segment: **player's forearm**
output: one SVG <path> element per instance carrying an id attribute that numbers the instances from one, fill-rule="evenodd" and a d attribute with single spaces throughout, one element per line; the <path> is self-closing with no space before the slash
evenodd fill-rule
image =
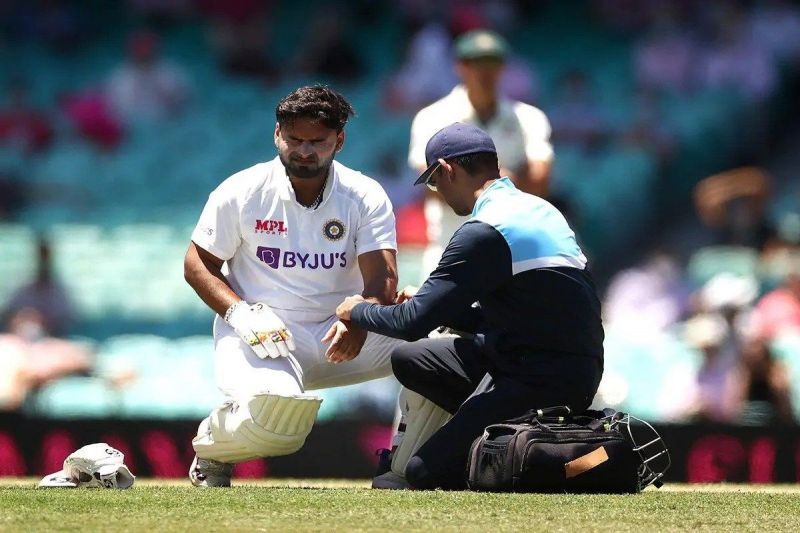
<path id="1" fill-rule="evenodd" d="M 365 286 L 362 295 L 368 302 L 387 305 L 393 303 L 397 290 L 398 277 L 396 271 L 392 272 L 387 271 L 386 275 L 372 280 Z"/>
<path id="2" fill-rule="evenodd" d="M 184 265 L 184 278 L 206 304 L 220 316 L 224 316 L 228 308 L 241 299 L 233 290 L 221 271 L 220 267 L 190 251 L 187 255 Z"/>
<path id="3" fill-rule="evenodd" d="M 438 326 L 433 319 L 432 315 L 420 309 L 412 299 L 402 304 L 392 305 L 379 305 L 366 302 L 357 305 L 352 309 L 351 322 L 356 326 L 382 335 L 409 341 L 414 341 L 424 337 Z"/>
<path id="4" fill-rule="evenodd" d="M 378 250 L 372 252 L 368 252 L 359 256 L 359 265 L 361 270 L 364 287 L 361 295 L 369 302 L 387 305 L 393 303 L 397 292 L 398 274 L 394 250 Z"/>

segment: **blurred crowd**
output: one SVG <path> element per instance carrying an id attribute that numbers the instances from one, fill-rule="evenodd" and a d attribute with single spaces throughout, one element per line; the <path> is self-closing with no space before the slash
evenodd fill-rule
<path id="1" fill-rule="evenodd" d="M 73 375 L 86 376 L 95 374 L 93 342 L 89 339 L 77 339 L 69 336 L 76 317 L 67 289 L 53 273 L 50 246 L 46 240 L 40 239 L 38 246 L 38 258 L 36 274 L 31 282 L 21 284 L 0 307 L 0 401 L 0 411 L 20 409 L 26 401 L 42 387 L 60 378 Z M 136 376 L 128 369 L 121 368 L 101 376 L 113 388 L 121 388 L 133 380 Z"/>
<path id="2" fill-rule="evenodd" d="M 604 301 L 605 326 L 610 333 L 640 339 L 672 335 L 702 356 L 696 374 L 681 371 L 668 376 L 664 385 L 668 400 L 663 403 L 663 417 L 675 420 L 692 419 L 733 423 L 796 423 L 792 394 L 797 391 L 786 362 L 775 351 L 784 339 L 800 340 L 800 217 L 794 214 L 784 217 L 779 225 L 773 225 L 765 214 L 771 198 L 771 178 L 759 167 L 743 167 L 705 178 L 693 190 L 697 217 L 705 224 L 710 241 L 692 252 L 686 261 L 662 247 L 655 250 L 640 264 L 617 273 L 610 281 Z M 788 361 L 796 366 L 800 360 L 800 342 L 793 342 Z"/>
<path id="3" fill-rule="evenodd" d="M 0 147 L 24 157 L 47 151 L 59 137 L 75 138 L 112 154 L 131 128 L 156 126 L 192 111 L 195 83 L 188 67 L 165 53 L 162 36 L 183 23 L 201 24 L 216 69 L 231 77 L 269 86 L 293 79 L 321 79 L 344 88 L 355 86 L 368 75 L 367 51 L 355 36 L 389 8 L 397 13 L 402 47 L 378 90 L 380 105 L 388 116 L 410 117 L 421 108 L 446 95 L 458 83 L 452 48 L 453 38 L 470 30 L 487 27 L 510 37 L 539 15 L 549 2 L 486 0 L 401 0 L 394 2 L 355 1 L 322 5 L 299 20 L 294 42 L 281 43 L 270 20 L 285 4 L 277 0 L 129 0 L 124 3 L 129 30 L 113 67 L 64 90 L 48 106 L 32 98 L 34 79 L 12 71 L 6 74 L 0 105 Z M 646 259 L 608 279 L 604 310 L 608 330 L 633 337 L 674 332 L 703 357 L 697 375 L 669 376 L 675 400 L 665 418 L 736 422 L 749 417 L 765 422 L 793 423 L 792 385 L 786 364 L 772 352 L 775 340 L 800 331 L 800 219 L 789 216 L 776 222 L 767 216 L 775 192 L 773 179 L 758 167 L 745 167 L 706 178 L 694 188 L 694 206 L 669 216 L 697 216 L 714 240 L 699 249 L 675 251 L 660 247 L 661 238 L 653 239 Z M 630 66 L 634 82 L 632 112 L 625 118 L 610 115 L 598 96 L 597 74 L 578 65 L 559 72 L 549 91 L 533 59 L 511 52 L 500 84 L 505 96 L 541 107 L 551 122 L 556 161 L 561 147 L 573 147 L 590 154 L 600 146 L 636 146 L 654 156 L 664 174 L 680 155 L 677 136 L 663 106 L 669 98 L 687 98 L 704 91 L 728 91 L 754 109 L 765 107 L 779 88 L 782 72 L 800 67 L 800 8 L 787 0 L 722 1 L 676 0 L 667 1 L 593 0 L 588 5 L 592 21 L 631 43 Z M 29 392 L 62 375 L 92 373 L 92 351 L 83 344 L 64 340 L 74 317 L 66 294 L 50 272 L 47 243 L 41 244 L 39 273 L 31 284 L 22 286 L 8 302 L 0 302 L 4 332 L 0 339 L 3 406 L 17 408 Z M 0 2 L 0 52 L 7 43 L 36 43 L 60 58 L 105 36 L 81 2 L 21 1 Z M 37 201 L 23 177 L 0 165 L 0 220 L 13 220 L 20 207 Z M 768 154 L 772 131 L 764 113 L 755 113 L 739 161 L 760 161 Z M 378 177 L 406 176 L 407 170 L 397 167 L 402 154 L 384 158 Z"/>

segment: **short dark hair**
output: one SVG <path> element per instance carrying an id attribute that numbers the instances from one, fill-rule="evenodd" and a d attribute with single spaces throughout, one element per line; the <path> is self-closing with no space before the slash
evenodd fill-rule
<path id="1" fill-rule="evenodd" d="M 304 118 L 318 121 L 328 128 L 341 132 L 350 116 L 354 116 L 354 110 L 350 103 L 339 93 L 324 85 L 313 85 L 300 87 L 282 99 L 276 107 L 276 118 L 278 123 L 282 125 L 300 118 Z"/>
<path id="2" fill-rule="evenodd" d="M 453 158 L 452 161 L 460 166 L 469 174 L 473 176 L 485 173 L 495 175 L 499 175 L 499 166 L 497 154 L 493 152 L 479 152 Z"/>

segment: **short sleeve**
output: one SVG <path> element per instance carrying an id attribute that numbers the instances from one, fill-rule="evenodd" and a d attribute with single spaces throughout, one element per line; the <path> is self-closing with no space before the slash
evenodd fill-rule
<path id="1" fill-rule="evenodd" d="M 522 126 L 525 139 L 525 152 L 528 160 L 550 162 L 553 157 L 553 148 L 550 141 L 551 131 L 551 126 L 545 114 L 540 110 L 527 104 L 521 103 L 515 104 L 515 111 L 519 119 Z"/>
<path id="2" fill-rule="evenodd" d="M 383 189 L 378 183 L 374 182 L 368 193 L 362 199 L 360 224 L 356 236 L 356 249 L 357 255 L 380 249 L 397 250 L 395 223 L 395 219 L 391 202 Z"/>
<path id="3" fill-rule="evenodd" d="M 231 259 L 241 244 L 241 236 L 238 207 L 235 196 L 223 185 L 211 193 L 198 222 L 192 234 L 192 240 L 196 245 L 222 260 L 227 260 Z"/>
<path id="4" fill-rule="evenodd" d="M 425 148 L 430 137 L 429 131 L 430 127 L 425 126 L 425 109 L 417 114 L 412 122 L 410 133 L 410 142 L 408 160 L 409 166 L 416 171 L 427 166 L 425 156 Z"/>

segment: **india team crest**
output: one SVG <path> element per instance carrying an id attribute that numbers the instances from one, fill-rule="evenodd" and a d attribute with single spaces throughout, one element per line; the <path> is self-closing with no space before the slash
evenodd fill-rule
<path id="1" fill-rule="evenodd" d="M 324 224 L 323 231 L 324 236 L 329 240 L 333 241 L 337 241 L 341 239 L 346 233 L 346 229 L 344 225 L 340 220 L 336 219 L 330 219 Z"/>

